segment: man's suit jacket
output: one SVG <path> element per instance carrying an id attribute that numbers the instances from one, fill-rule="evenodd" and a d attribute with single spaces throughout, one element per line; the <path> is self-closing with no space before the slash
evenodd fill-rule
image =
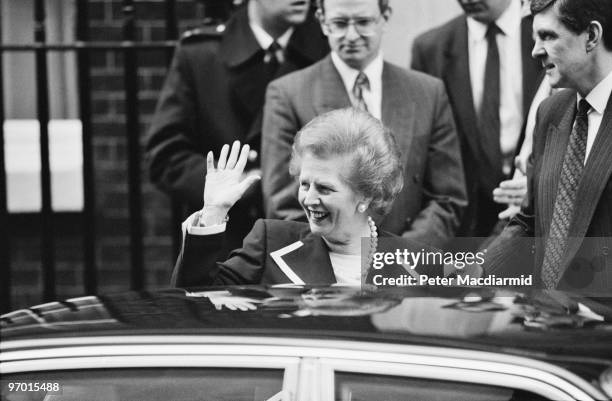
<path id="1" fill-rule="evenodd" d="M 497 215 L 504 207 L 493 202 L 492 192 L 502 180 L 507 178 L 502 171 L 502 160 L 499 147 L 494 143 L 483 139 L 484 134 L 479 131 L 476 111 L 474 105 L 469 69 L 468 36 L 467 18 L 462 15 L 437 28 L 429 31 L 416 38 L 413 45 L 411 67 L 416 70 L 435 76 L 443 80 L 447 90 L 457 126 L 465 170 L 469 203 L 459 235 L 470 236 L 488 236 L 491 230 L 498 220 Z M 523 76 L 523 113 L 527 115 L 531 102 L 542 77 L 540 64 L 530 56 L 533 47 L 532 32 L 532 18 L 524 18 L 521 27 L 521 37 Z"/>
<path id="2" fill-rule="evenodd" d="M 543 102 L 538 112 L 538 122 L 535 129 L 534 146 L 528 172 L 528 202 L 488 249 L 486 273 L 511 276 L 521 273 L 534 273 L 534 281 L 540 278 L 544 251 L 545 238 L 549 233 L 561 170 L 576 112 L 576 92 L 572 90 L 563 90 Z M 577 191 L 577 198 L 569 231 L 568 249 L 560 267 L 564 274 L 558 288 L 591 291 L 603 295 L 612 295 L 612 157 L 612 96 L 606 108 L 599 131 L 583 171 L 583 175 Z M 535 251 L 534 268 L 531 272 L 527 263 L 516 263 L 517 258 L 532 254 L 530 249 L 524 249 L 526 242 L 523 237 L 536 237 L 531 243 Z"/>
<path id="3" fill-rule="evenodd" d="M 400 148 L 404 170 L 404 188 L 395 201 L 391 212 L 379 222 L 381 228 L 394 234 L 442 248 L 446 241 L 453 236 L 460 220 L 462 211 L 466 204 L 465 186 L 457 136 L 448 101 L 443 85 L 439 80 L 420 73 L 408 71 L 385 62 L 382 74 L 382 122 L 392 131 Z M 349 97 L 339 74 L 329 56 L 307 69 L 290 74 L 271 83 L 266 94 L 262 140 L 262 184 L 267 218 L 302 219 L 304 214 L 297 201 L 298 186 L 296 180 L 290 176 L 288 169 L 293 141 L 297 131 L 316 116 L 332 110 L 352 106 Z"/>
<path id="4" fill-rule="evenodd" d="M 234 250 L 226 261 L 222 262 L 224 255 L 219 251 L 223 246 L 225 234 L 201 235 L 184 234 L 183 246 L 173 272 L 172 285 L 185 287 L 192 286 L 254 284 L 331 284 L 336 282 L 327 246 L 322 237 L 312 234 L 307 223 L 290 221 L 259 219 L 244 240 L 242 248 Z M 389 265 L 378 271 L 390 277 L 409 273 L 400 265 Z M 417 252 L 423 249 L 423 245 L 403 240 L 400 245 L 412 251 Z M 379 238 L 392 238 L 393 235 L 382 231 Z M 189 218 L 184 224 L 192 224 Z"/>
<path id="5" fill-rule="evenodd" d="M 265 53 L 256 40 L 250 27 L 246 8 L 240 8 L 229 21 L 221 35 L 212 28 L 207 30 L 203 28 L 191 31 L 186 34 L 175 51 L 174 58 L 161 93 L 149 132 L 146 150 L 151 180 L 161 189 L 186 204 L 191 212 L 202 207 L 203 186 L 206 170 L 205 155 L 211 149 L 217 156 L 223 144 L 236 140 L 250 144 L 252 149 L 258 150 L 260 146 L 261 120 L 266 86 L 274 78 L 305 67 L 322 58 L 328 51 L 329 47 L 316 22 L 311 19 L 295 28 L 285 52 L 285 61 L 273 75 L 264 60 Z M 256 219 L 263 214 L 260 188 L 257 184 L 230 212 L 233 223 L 228 234 L 232 247 L 238 247 Z M 256 157 L 247 168 L 258 168 L 260 163 Z"/>

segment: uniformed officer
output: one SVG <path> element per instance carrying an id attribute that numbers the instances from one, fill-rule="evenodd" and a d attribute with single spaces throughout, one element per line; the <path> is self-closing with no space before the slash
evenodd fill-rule
<path id="1" fill-rule="evenodd" d="M 240 7 L 228 21 L 226 25 L 192 30 L 184 34 L 175 52 L 173 61 L 159 99 L 146 144 L 146 152 L 151 180 L 163 191 L 185 203 L 190 213 L 201 208 L 206 166 L 205 157 L 208 151 L 218 154 L 223 144 L 239 140 L 252 146 L 247 174 L 258 171 L 260 163 L 258 155 L 261 130 L 261 116 L 266 86 L 273 79 L 292 71 L 303 68 L 322 58 L 328 51 L 328 45 L 318 26 L 310 15 L 310 1 L 282 0 L 250 0 L 245 7 Z M 262 214 L 261 189 L 256 185 L 231 211 L 229 218 L 233 220 L 227 231 L 228 249 L 240 248 L 244 236 Z"/>

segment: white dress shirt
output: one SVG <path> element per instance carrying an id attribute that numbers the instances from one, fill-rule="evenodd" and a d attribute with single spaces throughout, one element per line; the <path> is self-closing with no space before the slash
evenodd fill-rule
<path id="1" fill-rule="evenodd" d="M 190 215 L 181 225 L 183 236 L 183 238 L 187 232 L 191 235 L 211 235 L 225 232 L 226 228 L 226 224 L 224 221 L 223 223 L 209 226 L 200 225 L 199 221 L 201 216 L 201 211 L 197 211 Z"/>
<path id="2" fill-rule="evenodd" d="M 249 24 L 252 31 L 256 40 L 261 48 L 265 50 L 269 48 L 271 44 L 275 41 L 273 37 L 266 32 L 263 28 L 251 21 L 250 20 Z M 283 50 L 286 49 L 287 45 L 295 28 L 291 27 L 275 40 L 280 45 Z"/>
<path id="3" fill-rule="evenodd" d="M 521 5 L 519 0 L 512 0 L 509 6 L 495 22 L 503 33 L 496 36 L 500 62 L 500 148 L 503 155 L 511 158 L 515 151 L 520 135 L 523 122 L 523 94 L 521 32 Z M 488 26 L 471 18 L 467 18 L 468 32 L 468 47 L 470 76 L 475 110 L 479 112 L 483 97 L 485 69 L 488 50 L 486 35 Z M 506 169 L 511 166 L 505 166 Z"/>
<path id="4" fill-rule="evenodd" d="M 362 72 L 368 77 L 370 89 L 368 90 L 364 88 L 362 95 L 369 112 L 371 115 L 380 120 L 382 115 L 382 81 L 383 59 L 382 52 L 379 52 L 375 59 L 370 62 Z M 359 71 L 347 65 L 335 52 L 331 52 L 331 58 L 334 65 L 341 77 L 352 104 L 357 104 L 352 91 Z"/>
<path id="5" fill-rule="evenodd" d="M 591 106 L 591 108 L 588 114 L 588 134 L 587 139 L 585 159 L 584 163 L 586 164 L 589 155 L 591 151 L 602 122 L 603 117 L 612 89 L 612 72 L 610 72 L 604 79 L 597 84 L 585 98 Z M 577 103 L 580 99 L 579 95 L 577 97 Z"/>

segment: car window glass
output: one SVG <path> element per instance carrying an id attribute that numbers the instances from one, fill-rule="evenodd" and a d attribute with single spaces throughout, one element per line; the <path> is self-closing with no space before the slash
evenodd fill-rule
<path id="1" fill-rule="evenodd" d="M 367 401 L 374 400 L 397 401 L 543 401 L 548 400 L 536 394 L 514 389 L 479 384 L 415 378 L 342 372 L 335 372 L 335 401 Z"/>
<path id="2" fill-rule="evenodd" d="M 175 368 L 169 369 L 131 368 L 129 369 L 92 369 L 76 371 L 58 371 L 8 375 L 3 375 L 1 399 L 8 401 L 121 401 L 143 400 L 152 401 L 204 401 L 208 400 L 223 401 L 265 401 L 281 391 L 284 371 L 280 369 L 195 368 Z M 28 383 L 22 390 L 34 390 L 33 383 L 59 383 L 60 391 L 9 391 L 9 383 L 15 389 L 14 383 Z"/>

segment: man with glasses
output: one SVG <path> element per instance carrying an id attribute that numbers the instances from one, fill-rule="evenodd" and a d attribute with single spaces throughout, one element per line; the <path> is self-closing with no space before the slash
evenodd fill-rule
<path id="1" fill-rule="evenodd" d="M 408 71 L 384 61 L 381 51 L 382 36 L 392 12 L 387 0 L 326 0 L 318 2 L 317 15 L 332 50 L 330 55 L 312 66 L 272 82 L 267 90 L 262 135 L 262 184 L 267 218 L 303 219 L 304 215 L 297 201 L 297 184 L 289 175 L 288 168 L 293 140 L 297 131 L 314 117 L 330 110 L 353 106 L 367 111 L 384 123 L 394 134 L 401 152 L 404 165 L 404 189 L 395 202 L 391 213 L 378 223 L 383 230 L 436 246 L 442 246 L 453 236 L 466 202 L 465 186 L 457 136 L 446 93 L 441 81 L 420 73 Z"/>

